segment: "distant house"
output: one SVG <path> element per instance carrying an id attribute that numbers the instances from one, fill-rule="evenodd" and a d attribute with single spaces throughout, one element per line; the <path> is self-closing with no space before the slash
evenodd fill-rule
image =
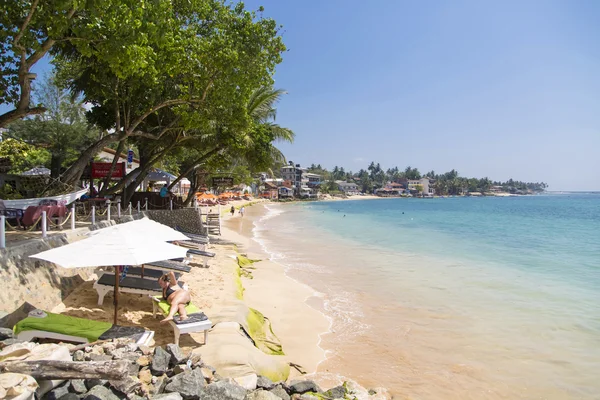
<path id="1" fill-rule="evenodd" d="M 279 199 L 278 198 L 279 193 L 278 186 L 270 182 L 265 182 L 264 185 L 264 189 L 261 190 L 260 195 L 261 198 L 265 198 L 273 200 Z"/>
<path id="2" fill-rule="evenodd" d="M 281 168 L 281 174 L 284 181 L 289 181 L 293 190 L 293 195 L 301 197 L 307 197 L 316 196 L 321 182 L 321 176 L 317 174 L 308 173 L 306 168 L 302 168 L 298 163 L 294 165 L 291 161 L 290 164 L 286 165 Z"/>
<path id="3" fill-rule="evenodd" d="M 300 194 L 300 190 L 303 185 L 302 178 L 304 173 L 306 173 L 306 168 L 301 168 L 299 164 L 294 165 L 291 161 L 290 164 L 285 166 L 281 167 L 281 174 L 283 179 L 290 182 L 293 190 L 293 194 L 299 196 Z"/>
<path id="4" fill-rule="evenodd" d="M 294 190 L 290 187 L 284 186 L 282 186 L 278 188 L 278 192 L 279 198 L 292 198 L 294 195 Z"/>
<path id="5" fill-rule="evenodd" d="M 420 185 L 422 188 L 422 194 L 429 195 L 434 195 L 435 193 L 433 186 L 434 181 L 430 179 L 425 177 L 417 180 L 407 180 L 407 188 L 412 192 L 417 192 L 417 185 Z"/>
<path id="6" fill-rule="evenodd" d="M 338 190 L 342 191 L 343 192 L 347 195 L 355 195 L 360 194 L 360 192 L 357 184 L 355 183 L 350 183 L 343 181 L 336 181 L 337 187 L 338 185 Z"/>

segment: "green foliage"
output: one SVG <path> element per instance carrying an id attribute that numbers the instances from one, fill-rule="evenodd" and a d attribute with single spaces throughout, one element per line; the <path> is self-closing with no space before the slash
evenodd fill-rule
<path id="1" fill-rule="evenodd" d="M 30 119 L 20 120 L 9 125 L 6 136 L 20 140 L 37 147 L 46 149 L 51 155 L 50 167 L 53 177 L 58 177 L 62 168 L 68 166 L 79 157 L 80 153 L 88 147 L 99 135 L 99 131 L 88 124 L 85 118 L 85 110 L 82 103 L 57 86 L 53 76 L 49 76 L 39 89 L 38 94 L 39 101 L 46 107 L 47 111 L 43 114 Z"/>
<path id="2" fill-rule="evenodd" d="M 8 158 L 12 166 L 8 173 L 19 174 L 37 166 L 44 166 L 49 164 L 50 158 L 50 153 L 46 150 L 26 143 L 21 141 L 9 138 L 1 141 L 0 144 L 0 158 Z"/>
<path id="3" fill-rule="evenodd" d="M 0 199 L 9 200 L 18 199 L 22 199 L 23 195 L 14 189 L 10 184 L 7 183 L 0 187 Z"/>

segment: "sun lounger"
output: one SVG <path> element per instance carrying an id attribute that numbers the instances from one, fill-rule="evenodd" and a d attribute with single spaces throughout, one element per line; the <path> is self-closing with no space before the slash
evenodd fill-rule
<path id="1" fill-rule="evenodd" d="M 181 262 L 170 260 L 162 261 L 144 264 L 144 269 L 156 269 L 164 271 L 166 270 L 171 271 L 182 272 L 187 273 L 191 271 L 191 267 Z"/>
<path id="2" fill-rule="evenodd" d="M 187 253 L 189 255 L 191 255 L 203 257 L 203 263 L 204 267 L 207 267 L 207 262 L 208 258 L 210 258 L 215 257 L 215 253 L 209 252 L 193 249 L 189 249 Z"/>
<path id="3" fill-rule="evenodd" d="M 148 268 L 146 265 L 143 269 L 143 278 L 146 279 L 156 280 L 165 274 L 165 269 Z M 142 277 L 142 267 L 128 267 L 127 276 Z M 179 279 L 180 275 L 179 273 L 175 273 L 176 279 Z"/>
<path id="4" fill-rule="evenodd" d="M 145 279 L 140 277 L 127 276 L 119 281 L 119 291 L 123 293 L 130 293 L 155 296 L 153 295 L 162 295 L 162 289 L 157 280 Z M 114 290 L 115 277 L 114 274 L 108 273 L 103 273 L 93 285 L 98 294 L 98 305 L 102 305 L 105 295 Z M 180 281 L 179 283 L 182 287 L 185 283 Z"/>
<path id="5" fill-rule="evenodd" d="M 38 317 L 30 316 L 18 322 L 14 328 L 14 332 L 18 339 L 24 341 L 30 341 L 36 338 L 41 339 L 51 339 L 79 343 L 87 343 L 106 339 L 130 337 L 138 344 L 149 345 L 154 337 L 154 331 L 149 331 L 139 327 L 127 327 L 115 325 L 108 322 L 103 322 L 68 316 L 66 315 L 43 312 L 44 317 Z"/>
<path id="6" fill-rule="evenodd" d="M 194 305 L 191 302 L 186 308 L 189 319 L 185 321 L 178 322 L 178 313 L 175 317 L 175 321 L 169 321 L 169 324 L 173 327 L 174 333 L 174 343 L 178 345 L 180 336 L 182 334 L 187 334 L 191 333 L 204 332 L 204 344 L 207 344 L 207 336 L 208 330 L 212 328 L 212 323 L 204 313 Z M 171 306 L 161 298 L 152 296 L 153 304 L 153 316 L 156 317 L 159 310 L 164 316 L 168 315 Z"/>
<path id="7" fill-rule="evenodd" d="M 201 235 L 188 232 L 182 229 L 181 227 L 177 226 L 176 229 L 177 230 L 185 235 L 191 239 L 191 240 L 196 241 L 202 244 L 209 244 L 210 240 L 208 236 Z"/>

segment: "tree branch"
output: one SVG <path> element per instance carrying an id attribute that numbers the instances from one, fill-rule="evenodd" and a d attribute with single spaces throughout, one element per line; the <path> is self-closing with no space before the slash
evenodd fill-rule
<path id="1" fill-rule="evenodd" d="M 32 5 L 28 14 L 24 22 L 19 31 L 19 32 L 15 37 L 13 41 L 13 45 L 16 47 L 22 48 L 18 44 L 18 43 L 22 37 L 30 22 L 34 12 L 39 2 L 40 1 L 36 0 L 32 3 Z"/>

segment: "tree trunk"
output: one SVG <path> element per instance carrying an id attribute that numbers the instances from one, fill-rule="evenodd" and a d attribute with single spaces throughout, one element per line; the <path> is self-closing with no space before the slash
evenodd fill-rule
<path id="1" fill-rule="evenodd" d="M 56 154 L 52 154 L 51 157 L 51 165 L 50 163 L 51 176 L 52 178 L 57 179 L 61 176 L 60 175 L 62 164 L 62 157 Z"/>
<path id="2" fill-rule="evenodd" d="M 105 146 L 118 140 L 118 135 L 114 134 L 105 136 L 86 149 L 80 156 L 65 172 L 61 177 L 61 182 L 71 185 L 76 185 L 80 178 L 87 164 L 92 160 L 94 156 L 102 150 Z"/>
<path id="3" fill-rule="evenodd" d="M 195 194 L 199 186 L 197 177 L 195 176 L 194 175 L 194 179 L 190 180 L 190 190 L 185 201 L 184 200 L 183 206 L 185 207 L 189 206 L 195 197 Z"/>
<path id="4" fill-rule="evenodd" d="M 221 144 L 213 149 L 199 157 L 199 158 L 193 161 L 188 169 L 179 175 L 170 185 L 168 189 L 170 190 L 182 179 L 189 174 L 202 162 L 207 160 L 215 154 L 222 149 Z"/>
<path id="5" fill-rule="evenodd" d="M 103 190 L 99 193 L 99 197 L 103 197 L 109 185 L 112 175 L 116 168 L 119 159 L 125 145 L 126 137 L 121 137 L 115 155 L 113 158 L 109 172 L 103 182 Z"/>
<path id="6" fill-rule="evenodd" d="M 4 373 L 8 372 L 19 373 L 29 375 L 38 380 L 92 379 L 90 378 L 111 379 L 122 379 L 128 375 L 128 366 L 126 361 L 88 362 L 59 361 L 53 360 L 40 360 L 38 361 L 25 361 L 0 363 L 0 372 Z"/>

